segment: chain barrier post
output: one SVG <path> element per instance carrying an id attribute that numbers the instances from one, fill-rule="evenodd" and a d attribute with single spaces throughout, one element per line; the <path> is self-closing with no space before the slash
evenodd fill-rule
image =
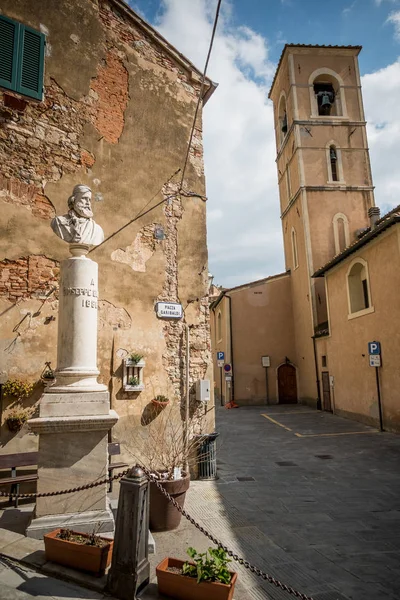
<path id="1" fill-rule="evenodd" d="M 107 587 L 113 596 L 121 600 L 135 600 L 137 593 L 149 583 L 150 573 L 150 564 L 148 559 L 149 515 L 149 481 L 144 472 L 139 466 L 135 466 L 121 479 L 114 539 L 114 544 L 111 567 L 108 577 Z"/>

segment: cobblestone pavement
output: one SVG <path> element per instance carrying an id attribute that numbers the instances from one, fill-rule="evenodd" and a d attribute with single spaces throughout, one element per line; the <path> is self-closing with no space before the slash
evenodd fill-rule
<path id="1" fill-rule="evenodd" d="M 275 577 L 318 600 L 395 600 L 400 598 L 400 436 L 384 433 L 350 420 L 296 405 L 218 410 L 216 428 L 220 433 L 218 455 L 219 479 L 214 482 L 192 482 L 186 505 L 188 511 L 224 543 L 251 562 Z M 242 567 L 233 566 L 239 573 L 240 584 L 235 596 L 238 600 L 267 599 L 282 600 L 293 597 L 252 575 Z M 183 523 L 179 531 L 169 534 L 169 545 L 179 550 L 185 542 L 198 541 L 203 550 L 208 545 L 190 525 Z M 160 558 L 168 534 L 156 534 L 157 553 L 153 560 Z"/>

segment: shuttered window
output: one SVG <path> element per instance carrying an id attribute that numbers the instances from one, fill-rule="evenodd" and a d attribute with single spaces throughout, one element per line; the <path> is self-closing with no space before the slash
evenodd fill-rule
<path id="1" fill-rule="evenodd" d="M 43 89 L 44 55 L 45 36 L 40 32 L 0 15 L 0 86 L 33 98 L 41 100 Z"/>

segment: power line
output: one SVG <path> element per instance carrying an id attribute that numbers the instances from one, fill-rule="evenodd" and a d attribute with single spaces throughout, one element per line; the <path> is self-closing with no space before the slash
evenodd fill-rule
<path id="1" fill-rule="evenodd" d="M 205 200 L 205 197 L 199 194 L 188 192 L 184 192 L 182 188 L 192 143 L 195 126 L 200 105 L 202 99 L 207 70 L 214 42 L 221 4 L 223 0 L 218 0 L 211 38 L 201 82 L 198 99 L 196 106 L 185 158 L 180 184 L 177 192 L 168 196 L 144 212 L 145 209 L 171 180 L 182 170 L 179 167 L 170 177 L 142 208 L 136 216 L 101 242 L 99 245 L 93 247 L 89 252 L 90 253 L 97 249 L 138 219 L 144 216 L 165 202 L 178 195 L 191 196 L 199 197 Z"/>
<path id="2" fill-rule="evenodd" d="M 195 112 L 192 126 L 187 150 L 184 165 L 182 172 L 181 181 L 179 189 L 182 190 L 183 183 L 186 170 L 191 147 L 194 131 L 196 121 L 200 105 L 202 98 L 205 81 L 208 65 L 212 50 L 217 26 L 221 4 L 222 0 L 218 0 L 218 3 L 215 16 L 211 39 L 206 60 L 201 82 L 200 90 Z"/>

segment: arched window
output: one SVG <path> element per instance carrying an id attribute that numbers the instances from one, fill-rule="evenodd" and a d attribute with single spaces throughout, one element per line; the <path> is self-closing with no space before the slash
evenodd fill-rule
<path id="1" fill-rule="evenodd" d="M 343 169 L 342 160 L 341 150 L 333 140 L 330 140 L 326 146 L 326 154 L 328 177 L 328 183 L 344 183 Z"/>
<path id="2" fill-rule="evenodd" d="M 344 92 L 344 83 L 341 77 L 331 69 L 327 68 L 321 68 L 313 72 L 309 78 L 309 82 L 311 106 L 311 116 L 336 117 L 346 117 L 347 113 Z"/>
<path id="3" fill-rule="evenodd" d="M 298 256 L 297 241 L 297 237 L 296 232 L 294 228 L 292 228 L 291 233 L 292 250 L 293 264 L 293 269 L 296 269 L 298 266 Z"/>
<path id="4" fill-rule="evenodd" d="M 221 313 L 219 310 L 217 317 L 217 341 L 220 341 L 222 338 L 222 320 Z"/>
<path id="5" fill-rule="evenodd" d="M 350 245 L 349 223 L 347 217 L 342 213 L 337 213 L 333 219 L 333 230 L 334 234 L 335 254 L 338 254 Z"/>
<path id="6" fill-rule="evenodd" d="M 361 259 L 357 259 L 351 266 L 348 271 L 347 276 L 349 303 L 349 310 L 352 314 L 371 308 L 371 299 L 368 276 L 367 263 Z"/>
<path id="7" fill-rule="evenodd" d="M 282 144 L 286 136 L 288 129 L 287 109 L 286 106 L 286 97 L 284 91 L 282 91 L 278 106 L 278 132 L 280 143 Z"/>

